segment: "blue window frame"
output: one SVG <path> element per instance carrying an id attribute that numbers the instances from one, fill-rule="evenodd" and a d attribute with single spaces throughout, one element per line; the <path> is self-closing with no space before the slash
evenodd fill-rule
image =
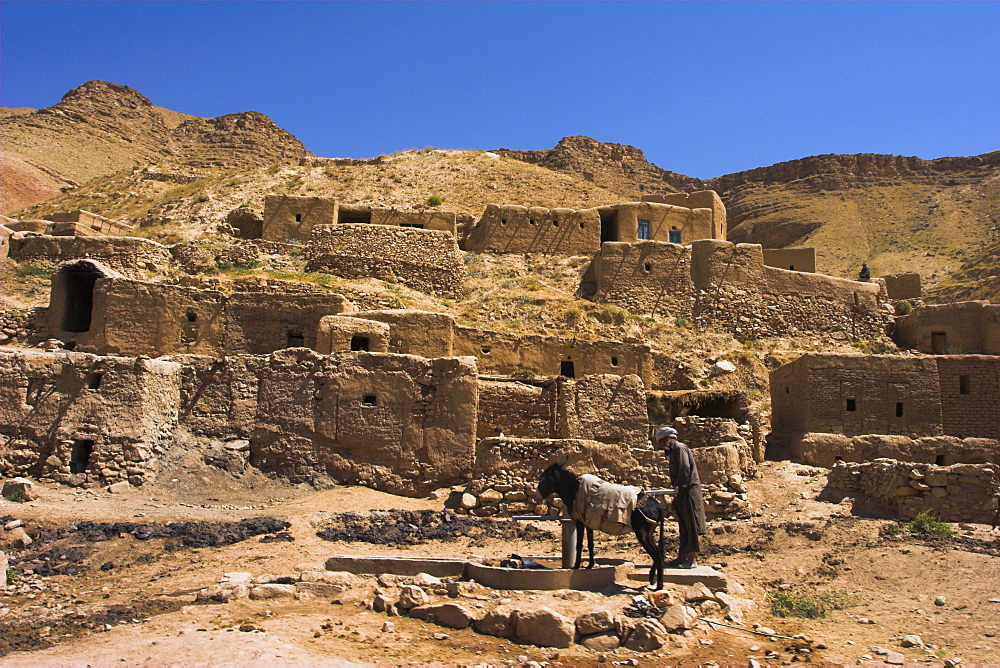
<path id="1" fill-rule="evenodd" d="M 668 234 L 669 242 L 677 244 L 681 243 L 681 230 L 671 229 Z"/>
<path id="2" fill-rule="evenodd" d="M 638 239 L 650 239 L 650 221 L 647 219 L 642 219 L 638 219 L 637 236 Z"/>

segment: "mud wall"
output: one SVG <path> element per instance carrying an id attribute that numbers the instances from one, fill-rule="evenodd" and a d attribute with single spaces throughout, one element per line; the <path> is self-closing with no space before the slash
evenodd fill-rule
<path id="1" fill-rule="evenodd" d="M 983 301 L 973 301 L 950 304 L 918 306 L 909 315 L 896 318 L 893 338 L 900 347 L 917 349 L 922 352 L 936 354 L 977 354 L 1000 355 L 1000 304 L 993 304 Z"/>
<path id="2" fill-rule="evenodd" d="M 506 253 L 523 253 L 534 252 L 547 254 L 588 255 L 599 251 L 601 240 L 601 220 L 596 208 L 578 211 L 566 208 L 548 209 L 540 207 L 488 204 L 483 214 L 470 231 L 464 243 L 465 250 L 477 252 Z"/>
<path id="3" fill-rule="evenodd" d="M 29 260 L 44 260 L 56 264 L 66 261 L 81 258 L 95 259 L 124 274 L 131 277 L 145 276 L 146 271 L 162 271 L 170 265 L 172 257 L 168 248 L 156 242 L 144 238 L 96 236 L 28 236 L 10 239 L 10 258 L 18 261 Z"/>

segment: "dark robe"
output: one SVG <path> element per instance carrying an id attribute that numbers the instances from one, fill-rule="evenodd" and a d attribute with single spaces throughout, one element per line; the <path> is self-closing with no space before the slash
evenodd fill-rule
<path id="1" fill-rule="evenodd" d="M 683 559 L 691 552 L 700 552 L 699 536 L 706 533 L 706 525 L 701 483 L 696 464 L 689 447 L 678 441 L 669 451 L 669 472 L 672 485 L 677 491 L 673 503 L 673 509 L 678 521 L 679 535 L 678 556 Z"/>

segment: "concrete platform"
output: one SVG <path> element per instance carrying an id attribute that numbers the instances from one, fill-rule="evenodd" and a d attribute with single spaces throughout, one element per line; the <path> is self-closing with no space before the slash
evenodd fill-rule
<path id="1" fill-rule="evenodd" d="M 692 569 L 664 569 L 664 583 L 682 586 L 688 586 L 701 582 L 714 591 L 728 591 L 728 580 L 724 574 L 708 566 L 699 566 Z M 628 576 L 628 580 L 648 583 L 649 573 L 649 566 L 641 566 L 635 568 Z"/>
<path id="2" fill-rule="evenodd" d="M 398 557 L 344 555 L 336 555 L 326 559 L 325 568 L 331 571 L 344 571 L 357 574 L 392 574 L 406 576 L 414 576 L 420 573 L 425 573 L 437 577 L 464 576 L 467 561 L 458 559 L 429 559 Z"/>
<path id="3" fill-rule="evenodd" d="M 616 559 L 597 558 L 593 569 L 561 569 L 561 557 L 529 557 L 534 560 L 550 568 L 544 569 L 513 569 L 468 562 L 465 574 L 471 579 L 485 586 L 495 589 L 520 590 L 553 590 L 562 589 L 597 590 L 613 585 L 619 580 L 623 580 L 633 568 L 632 562 Z"/>

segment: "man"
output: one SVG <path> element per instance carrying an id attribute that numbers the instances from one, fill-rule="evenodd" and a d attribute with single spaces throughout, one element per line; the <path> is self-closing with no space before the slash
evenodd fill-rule
<path id="1" fill-rule="evenodd" d="M 664 567 L 689 569 L 697 566 L 696 559 L 700 551 L 699 536 L 706 533 L 705 517 L 700 478 L 694 459 L 689 447 L 677 440 L 677 431 L 670 427 L 660 427 L 654 434 L 655 443 L 663 449 L 669 460 L 669 476 L 676 493 L 673 503 L 673 509 L 678 521 L 679 533 L 678 558 L 666 563 Z"/>
<path id="2" fill-rule="evenodd" d="M 868 282 L 871 278 L 871 270 L 868 266 L 866 262 L 863 262 L 861 269 L 859 272 L 859 280 L 863 282 Z"/>

